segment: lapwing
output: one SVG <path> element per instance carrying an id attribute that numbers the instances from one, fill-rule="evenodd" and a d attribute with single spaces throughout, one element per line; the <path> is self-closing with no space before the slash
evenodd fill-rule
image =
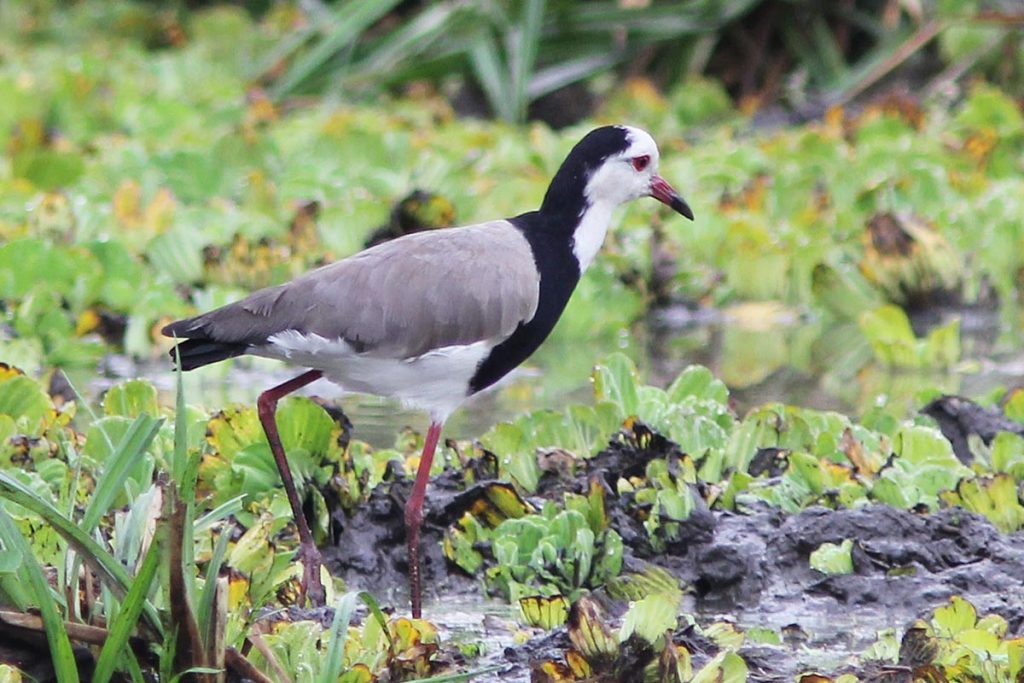
<path id="1" fill-rule="evenodd" d="M 391 397 L 430 414 L 430 424 L 412 491 L 405 505 L 412 615 L 421 616 L 419 541 L 425 492 L 434 453 L 445 421 L 462 402 L 497 382 L 531 355 L 551 333 L 579 281 L 603 244 L 615 208 L 640 197 L 653 197 L 692 221 L 693 212 L 672 186 L 658 174 L 659 151 L 650 134 L 637 128 L 616 124 L 592 130 L 574 146 L 551 181 L 539 209 L 507 219 L 406 235 L 311 271 L 287 283 L 262 289 L 236 302 L 163 327 L 163 334 L 180 340 L 171 354 L 185 371 L 245 354 L 277 359 L 307 370 L 289 381 L 264 391 L 257 400 L 258 412 L 292 508 L 300 538 L 299 557 L 303 564 L 302 592 L 314 606 L 324 604 L 324 591 L 320 577 L 321 559 L 302 510 L 275 421 L 278 399 L 322 377 L 341 386 L 342 390 Z"/>

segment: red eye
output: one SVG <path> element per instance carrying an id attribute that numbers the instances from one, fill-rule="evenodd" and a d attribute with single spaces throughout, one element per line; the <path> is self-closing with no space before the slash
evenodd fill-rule
<path id="1" fill-rule="evenodd" d="M 643 171 L 649 164 L 651 158 L 647 155 L 642 155 L 640 156 L 634 157 L 631 161 L 633 167 L 638 171 Z"/>

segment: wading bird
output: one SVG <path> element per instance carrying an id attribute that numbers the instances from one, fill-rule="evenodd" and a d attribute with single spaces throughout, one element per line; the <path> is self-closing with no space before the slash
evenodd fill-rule
<path id="1" fill-rule="evenodd" d="M 417 619 L 421 613 L 419 541 L 425 491 L 435 449 L 445 420 L 465 399 L 492 385 L 529 357 L 552 331 L 579 280 L 600 249 L 616 206 L 650 195 L 692 221 L 692 211 L 675 190 L 657 174 L 659 153 L 653 138 L 641 129 L 608 125 L 591 131 L 574 146 L 551 182 L 539 210 L 476 225 L 411 234 L 374 247 L 305 274 L 288 283 L 256 291 L 240 301 L 165 326 L 163 334 L 181 340 L 171 354 L 185 371 L 243 354 L 271 357 L 309 370 L 262 393 L 257 400 L 258 413 L 282 479 L 299 530 L 303 593 L 316 606 L 324 603 L 324 590 L 320 580 L 321 557 L 308 527 L 278 433 L 274 412 L 279 399 L 323 376 L 348 391 L 392 397 L 429 413 L 431 419 L 413 488 L 405 506 L 412 612 Z"/>

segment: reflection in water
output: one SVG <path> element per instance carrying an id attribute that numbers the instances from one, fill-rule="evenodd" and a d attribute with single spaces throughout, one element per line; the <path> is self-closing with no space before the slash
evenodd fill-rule
<path id="1" fill-rule="evenodd" d="M 592 366 L 607 354 L 620 349 L 635 359 L 646 382 L 665 387 L 686 365 L 704 364 L 729 385 L 737 412 L 742 415 L 754 406 L 772 402 L 839 411 L 855 416 L 876 405 L 886 405 L 898 416 L 910 415 L 923 403 L 922 392 L 937 390 L 974 396 L 983 395 L 998 386 L 1017 383 L 1021 369 L 1018 340 L 1001 340 L 999 320 L 994 316 L 965 315 L 962 330 L 965 363 L 951 370 L 900 371 L 878 365 L 855 323 L 830 323 L 804 318 L 774 304 L 712 313 L 664 312 L 617 334 L 581 341 L 565 339 L 557 334 L 527 363 L 494 388 L 468 401 L 446 424 L 445 438 L 474 439 L 496 423 L 535 409 L 561 409 L 570 404 L 593 401 L 590 377 Z M 253 404 L 260 391 L 294 376 L 296 371 L 274 361 L 247 357 L 185 373 L 186 401 L 212 409 L 231 403 Z M 426 429 L 427 416 L 382 398 L 343 394 L 336 386 L 322 380 L 310 385 L 304 393 L 337 400 L 354 424 L 355 437 L 377 446 L 392 446 L 401 428 Z M 110 357 L 99 378 L 92 374 L 71 375 L 77 386 L 89 386 L 91 398 L 126 376 L 145 376 L 157 384 L 167 405 L 173 404 L 174 372 L 161 359 L 138 366 L 122 357 Z M 968 359 L 986 358 L 983 364 Z"/>

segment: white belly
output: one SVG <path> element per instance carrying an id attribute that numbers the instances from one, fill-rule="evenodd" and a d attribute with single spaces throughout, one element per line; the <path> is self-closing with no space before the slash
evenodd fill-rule
<path id="1" fill-rule="evenodd" d="M 444 347 L 409 359 L 376 357 L 366 353 L 358 353 L 343 339 L 330 340 L 318 335 L 305 335 L 289 330 L 270 337 L 267 344 L 252 350 L 255 355 L 273 358 L 322 371 L 327 379 L 339 385 L 346 391 L 396 398 L 408 406 L 429 412 L 434 420 L 444 421 L 468 396 L 468 385 L 479 364 L 494 345 L 488 341 L 466 345 Z"/>

